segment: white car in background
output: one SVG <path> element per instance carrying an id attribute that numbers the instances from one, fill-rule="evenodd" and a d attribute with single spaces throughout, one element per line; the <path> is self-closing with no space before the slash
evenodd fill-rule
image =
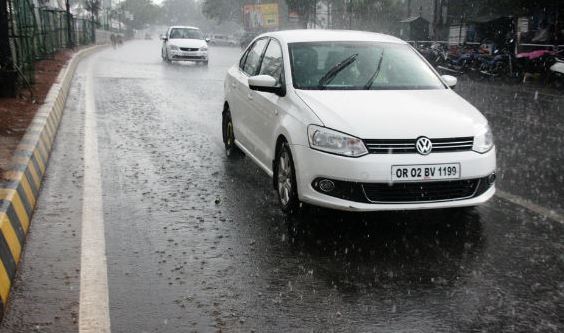
<path id="1" fill-rule="evenodd" d="M 239 43 L 232 37 L 227 35 L 217 34 L 211 34 L 213 35 L 209 35 L 209 45 L 228 46 L 237 46 Z"/>
<path id="2" fill-rule="evenodd" d="M 161 38 L 163 40 L 161 52 L 162 59 L 167 62 L 178 61 L 193 61 L 199 63 L 208 64 L 208 48 L 207 41 L 204 37 L 203 33 L 196 27 L 182 26 L 171 26 Z"/>
<path id="3" fill-rule="evenodd" d="M 486 202 L 495 192 L 496 153 L 491 130 L 485 117 L 475 108 L 452 90 L 458 81 L 452 76 L 441 76 L 406 42 L 390 36 L 367 32 L 295 30 L 268 33 L 257 37 L 241 56 L 239 63 L 230 69 L 225 80 L 225 100 L 223 112 L 223 137 L 228 157 L 243 152 L 272 177 L 282 209 L 286 212 L 294 212 L 301 202 L 341 210 L 360 211 L 426 209 L 473 206 Z"/>

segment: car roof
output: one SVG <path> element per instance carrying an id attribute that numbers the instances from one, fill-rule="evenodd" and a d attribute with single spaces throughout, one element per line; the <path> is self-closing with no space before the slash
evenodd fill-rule
<path id="1" fill-rule="evenodd" d="M 278 39 L 282 42 L 288 43 L 303 42 L 341 41 L 365 41 L 382 42 L 402 44 L 407 44 L 407 42 L 392 36 L 384 34 L 371 32 L 346 30 L 322 30 L 309 29 L 305 30 L 290 30 L 271 32 L 263 34 L 258 37 L 266 36 L 270 36 Z"/>
<path id="2" fill-rule="evenodd" d="M 179 28 L 183 28 L 190 29 L 201 30 L 197 27 L 189 26 L 172 26 L 168 29 Z"/>

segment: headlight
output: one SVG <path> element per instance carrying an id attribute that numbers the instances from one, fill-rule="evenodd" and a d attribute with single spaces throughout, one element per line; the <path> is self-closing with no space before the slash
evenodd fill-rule
<path id="1" fill-rule="evenodd" d="M 175 45 L 170 45 L 170 50 L 179 50 L 179 47 Z"/>
<path id="2" fill-rule="evenodd" d="M 493 145 L 494 147 L 493 135 L 489 126 L 490 125 L 486 125 L 479 133 L 480 134 L 476 135 L 474 139 L 473 150 L 479 153 L 485 153 L 492 149 Z"/>
<path id="3" fill-rule="evenodd" d="M 203 51 L 207 51 L 208 50 L 208 46 L 206 45 L 207 46 L 203 46 L 198 50 Z"/>
<path id="4" fill-rule="evenodd" d="M 368 152 L 362 140 L 358 138 L 333 130 L 314 125 L 310 125 L 308 128 L 308 136 L 310 147 L 317 150 L 349 157 L 359 157 L 367 154 Z"/>

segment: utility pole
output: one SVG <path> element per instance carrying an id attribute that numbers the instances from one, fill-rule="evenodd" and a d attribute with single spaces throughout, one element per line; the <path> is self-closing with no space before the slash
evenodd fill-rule
<path id="1" fill-rule="evenodd" d="M 349 30 L 352 30 L 352 22 L 353 8 L 352 0 L 348 0 L 348 8 L 349 18 L 348 16 L 349 22 Z"/>
<path id="2" fill-rule="evenodd" d="M 7 0 L 0 0 L 0 69 L 4 70 L 8 67 L 11 67 L 12 61 L 11 49 L 9 43 L 9 30 L 8 17 Z"/>
<path id="3" fill-rule="evenodd" d="M 66 0 L 66 7 L 67 27 L 67 48 L 72 48 L 74 47 L 73 36 L 73 26 L 72 22 L 73 18 L 70 12 L 70 5 L 69 0 Z"/>
<path id="4" fill-rule="evenodd" d="M 438 0 L 433 0 L 433 7 L 432 26 L 432 39 L 434 40 L 438 40 L 437 36 L 438 32 L 438 19 L 437 21 L 438 15 Z"/>

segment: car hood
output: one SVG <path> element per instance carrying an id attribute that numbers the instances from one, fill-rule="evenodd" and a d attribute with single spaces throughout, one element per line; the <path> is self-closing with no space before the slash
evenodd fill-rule
<path id="1" fill-rule="evenodd" d="M 206 42 L 205 40 L 193 39 L 170 39 L 169 41 L 169 45 L 174 45 L 179 47 L 192 48 L 200 48 L 208 44 Z"/>
<path id="2" fill-rule="evenodd" d="M 487 122 L 484 116 L 468 102 L 451 90 L 447 89 L 435 90 L 350 90 L 346 91 L 326 90 L 296 90 L 297 95 L 307 104 L 323 123 L 327 127 L 365 139 L 406 139 L 424 136 L 432 138 L 474 136 Z"/>

